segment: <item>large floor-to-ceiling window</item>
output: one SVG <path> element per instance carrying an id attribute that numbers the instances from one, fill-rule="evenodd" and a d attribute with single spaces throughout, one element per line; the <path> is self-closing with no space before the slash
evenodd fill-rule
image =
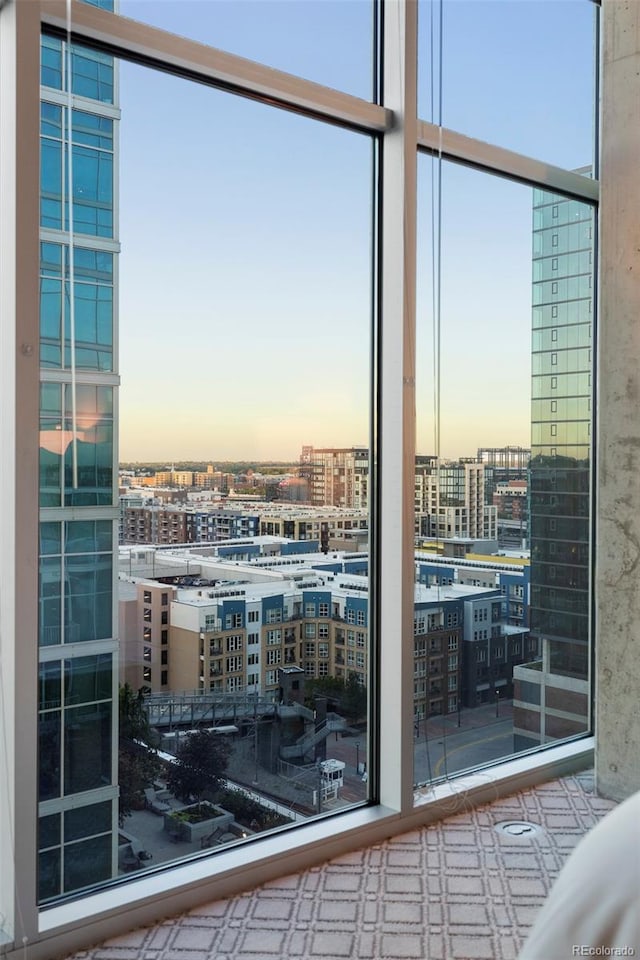
<path id="1" fill-rule="evenodd" d="M 482 787 L 455 778 L 529 749 L 590 732 L 591 610 L 590 587 L 591 352 L 595 321 L 593 250 L 598 183 L 593 175 L 597 6 L 587 0 L 560 3 L 156 4 L 17 1 L 1 6 L 3 141 L 19 144 L 3 172 L 3 305 L 7 365 L 5 543 L 15 559 L 3 632 L 4 682 L 17 681 L 5 711 L 7 877 L 2 904 L 7 940 L 56 937 L 73 916 L 145 907 L 152 892 L 230 889 L 252 870 L 274 869 L 286 855 L 321 844 L 326 852 L 437 809 L 440 793 Z M 540 81 L 538 47 L 545 49 L 550 75 Z M 15 709 L 25 754 L 12 741 Z M 571 53 L 559 39 L 572 29 Z"/>

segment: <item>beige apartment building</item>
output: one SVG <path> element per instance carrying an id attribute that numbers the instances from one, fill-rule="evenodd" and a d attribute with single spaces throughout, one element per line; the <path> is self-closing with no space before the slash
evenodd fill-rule
<path id="1" fill-rule="evenodd" d="M 345 680 L 354 674 L 361 685 L 366 686 L 369 666 L 367 578 L 362 576 L 324 574 L 319 576 L 307 569 L 299 580 L 285 580 L 278 584 L 229 584 L 216 589 L 181 589 L 149 581 L 121 583 L 120 622 L 123 650 L 121 681 L 154 693 L 212 692 L 257 695 L 271 699 L 280 696 L 280 667 L 298 667 L 308 679 L 334 677 Z M 414 624 L 414 716 L 416 720 L 457 710 L 460 696 L 462 611 L 458 594 L 474 593 L 474 587 L 462 588 L 444 600 L 437 589 L 416 584 L 416 608 Z"/>

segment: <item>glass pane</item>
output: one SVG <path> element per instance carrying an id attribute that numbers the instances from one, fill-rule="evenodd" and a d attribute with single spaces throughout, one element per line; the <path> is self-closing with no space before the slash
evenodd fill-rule
<path id="1" fill-rule="evenodd" d="M 66 796 L 101 787 L 110 782 L 111 777 L 110 762 L 112 745 L 111 722 L 111 703 L 102 703 L 67 709 L 64 713 L 64 792 Z"/>
<path id="2" fill-rule="evenodd" d="M 370 100 L 372 96 L 373 58 L 373 3 L 369 0 L 345 3 L 341 0 L 323 0 L 322 4 L 309 0 L 293 3 L 286 0 L 245 0 L 241 4 L 231 0 L 120 0 L 119 11 L 123 15 L 267 65 Z"/>
<path id="3" fill-rule="evenodd" d="M 55 853 L 41 863 L 41 896 L 46 899 L 163 863 L 368 800 L 368 556 L 349 556 L 367 544 L 371 357 L 372 142 L 369 138 L 125 63 L 109 64 L 122 120 L 114 116 L 92 60 L 92 103 L 68 116 L 47 88 L 63 82 L 53 43 L 48 49 L 43 108 L 43 199 L 50 201 L 41 244 L 41 506 L 41 645 L 61 648 L 54 667 L 42 668 L 41 816 L 58 816 Z M 131 578 L 120 586 L 121 637 L 113 638 L 113 524 L 105 510 L 114 502 L 113 429 L 119 432 L 123 569 Z M 70 192 L 75 199 L 73 244 L 63 232 Z M 175 102 L 174 135 L 166 139 L 167 104 Z M 117 681 L 120 688 L 117 726 L 111 694 Z M 291 575 L 274 579 L 270 565 Z"/>
<path id="4" fill-rule="evenodd" d="M 449 163 L 423 156 L 419 158 L 420 226 L 416 496 L 417 577 L 415 635 L 415 776 L 417 784 L 448 776 L 528 748 L 588 731 L 589 491 L 590 464 L 593 210 L 588 205 Z M 437 206 L 430 201 L 441 183 L 442 240 L 435 230 Z"/>
<path id="5" fill-rule="evenodd" d="M 570 169 L 578 169 L 588 175 L 594 159 L 594 103 L 596 52 L 595 29 L 598 5 L 588 0 L 419 0 L 419 117 L 465 134 Z"/>

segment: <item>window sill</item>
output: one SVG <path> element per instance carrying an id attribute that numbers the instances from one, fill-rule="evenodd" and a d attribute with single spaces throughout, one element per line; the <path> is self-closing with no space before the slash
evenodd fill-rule
<path id="1" fill-rule="evenodd" d="M 169 867 L 84 897 L 44 909 L 39 913 L 38 941 L 29 944 L 31 960 L 49 960 L 54 955 L 63 955 L 98 941 L 192 908 L 203 902 L 230 896 L 287 874 L 299 871 L 349 851 L 367 846 L 470 807 L 502 797 L 544 781 L 589 767 L 593 762 L 594 738 L 587 737 L 504 762 L 495 766 L 415 791 L 416 806 L 405 814 L 380 806 L 362 807 L 210 856 Z M 22 946 L 7 958 L 22 956 Z"/>

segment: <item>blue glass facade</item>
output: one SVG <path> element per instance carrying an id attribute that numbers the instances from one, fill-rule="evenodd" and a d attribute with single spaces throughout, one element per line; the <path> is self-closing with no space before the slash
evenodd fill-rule
<path id="1" fill-rule="evenodd" d="M 531 630 L 547 646 L 550 671 L 584 679 L 588 676 L 591 422 L 591 385 L 593 318 L 593 209 L 584 203 L 538 190 L 534 191 L 532 377 L 532 435 L 530 468 Z"/>
<path id="2" fill-rule="evenodd" d="M 117 688 L 117 641 L 114 637 L 114 478 L 114 395 L 116 384 L 114 353 L 114 297 L 117 244 L 115 235 L 114 136 L 118 119 L 113 58 L 44 36 L 41 45 L 40 364 L 41 372 L 40 426 L 39 723 L 39 788 L 38 879 L 40 903 L 109 879 L 117 873 L 117 719 L 114 699 Z M 94 4 L 112 10 L 112 2 Z M 66 97 L 73 94 L 71 110 Z"/>

